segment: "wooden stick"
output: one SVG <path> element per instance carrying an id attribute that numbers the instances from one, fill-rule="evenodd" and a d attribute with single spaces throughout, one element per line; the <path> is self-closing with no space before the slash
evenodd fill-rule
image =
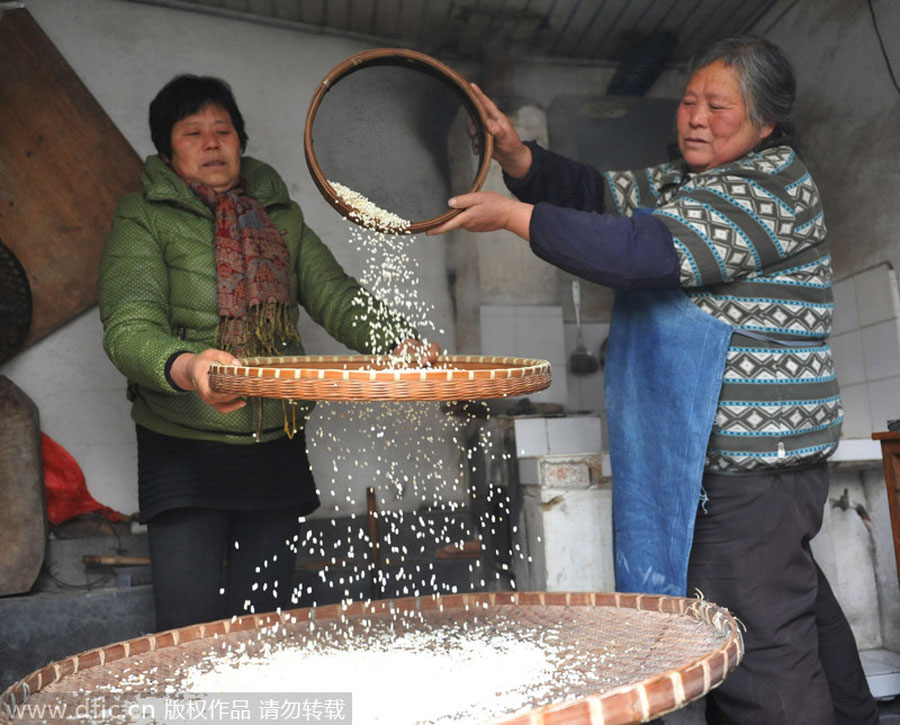
<path id="1" fill-rule="evenodd" d="M 150 564 L 150 557 L 130 556 L 100 555 L 83 555 L 83 562 L 86 564 L 105 566 L 145 566 Z"/>
<path id="2" fill-rule="evenodd" d="M 369 535 L 371 547 L 372 578 L 375 598 L 383 598 L 383 589 L 381 579 L 380 557 L 376 503 L 374 487 L 367 487 L 366 493 L 367 497 L 367 513 L 369 528 Z"/>

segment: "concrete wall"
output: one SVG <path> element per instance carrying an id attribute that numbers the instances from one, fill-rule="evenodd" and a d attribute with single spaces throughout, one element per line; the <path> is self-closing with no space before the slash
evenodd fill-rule
<path id="1" fill-rule="evenodd" d="M 801 152 L 811 168 L 823 196 L 836 274 L 839 279 L 887 261 L 896 269 L 900 264 L 900 206 L 896 202 L 895 190 L 900 180 L 900 136 L 897 119 L 900 111 L 900 93 L 893 85 L 866 2 L 839 0 L 795 3 L 770 31 L 768 37 L 782 46 L 794 65 L 798 78 L 797 110 Z M 878 26 L 896 77 L 900 72 L 900 2 L 873 2 Z"/>

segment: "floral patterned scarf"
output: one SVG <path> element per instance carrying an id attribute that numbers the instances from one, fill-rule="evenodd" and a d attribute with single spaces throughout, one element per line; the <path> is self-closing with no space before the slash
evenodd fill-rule
<path id="1" fill-rule="evenodd" d="M 290 277 L 290 253 L 281 235 L 260 204 L 251 197 L 244 195 L 243 182 L 239 181 L 238 186 L 220 194 L 202 183 L 189 183 L 190 188 L 215 212 L 216 228 L 215 235 L 219 316 L 219 347 L 239 357 L 280 355 L 279 343 L 299 340 L 299 334 L 291 322 Z"/>

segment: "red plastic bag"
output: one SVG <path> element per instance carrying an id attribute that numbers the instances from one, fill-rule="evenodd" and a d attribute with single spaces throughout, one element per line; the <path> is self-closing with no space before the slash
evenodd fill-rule
<path id="1" fill-rule="evenodd" d="M 61 446 L 45 434 L 41 432 L 42 444 L 43 467 L 48 519 L 52 525 L 57 526 L 70 519 L 86 513 L 98 512 L 111 522 L 121 522 L 128 521 L 129 517 L 97 502 L 91 495 L 86 486 L 85 477 L 80 467 L 73 457 Z"/>

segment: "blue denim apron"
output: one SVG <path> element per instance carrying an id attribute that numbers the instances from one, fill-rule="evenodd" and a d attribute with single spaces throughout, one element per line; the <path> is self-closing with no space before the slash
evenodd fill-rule
<path id="1" fill-rule="evenodd" d="M 613 510 L 616 590 L 624 592 L 640 592 L 684 596 L 696 513 L 700 497 L 706 451 L 714 419 L 733 327 L 702 311 L 680 290 L 617 292 L 607 348 L 605 388 L 613 485 Z"/>

